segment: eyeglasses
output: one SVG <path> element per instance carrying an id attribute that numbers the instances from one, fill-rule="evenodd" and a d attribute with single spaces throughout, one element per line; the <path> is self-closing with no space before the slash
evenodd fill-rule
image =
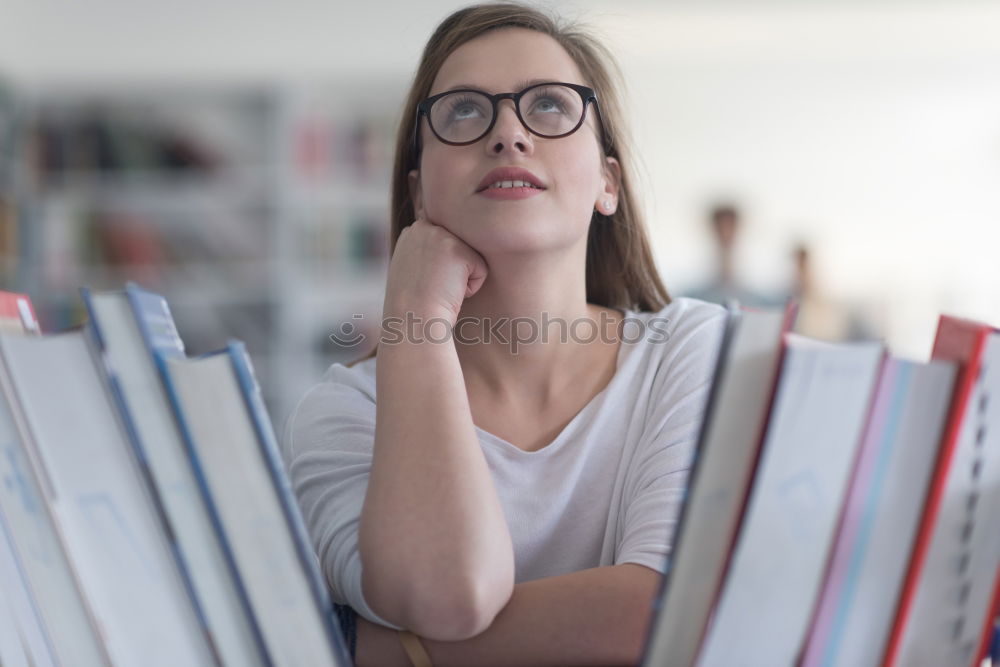
<path id="1" fill-rule="evenodd" d="M 533 85 L 519 92 L 489 94 L 473 89 L 452 90 L 429 97 L 417 106 L 413 141 L 414 155 L 418 155 L 420 148 L 419 139 L 420 117 L 426 116 L 431 131 L 443 143 L 456 146 L 472 144 L 484 137 L 494 127 L 498 114 L 498 103 L 505 98 L 513 101 L 517 117 L 529 132 L 544 138 L 558 138 L 568 136 L 580 128 L 585 120 L 587 105 L 592 102 L 601 125 L 602 141 L 606 135 L 595 91 L 588 87 L 571 83 L 548 82 Z"/>

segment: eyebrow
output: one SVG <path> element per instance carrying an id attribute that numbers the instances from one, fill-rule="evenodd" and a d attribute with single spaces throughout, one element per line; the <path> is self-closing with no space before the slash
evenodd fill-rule
<path id="1" fill-rule="evenodd" d="M 551 78 L 535 78 L 537 79 L 523 80 L 515 83 L 514 90 L 522 90 L 530 86 L 537 84 L 554 82 L 555 80 Z M 457 84 L 441 92 L 448 92 L 460 89 L 471 89 L 485 92 L 489 92 L 484 88 L 475 84 L 463 83 L 461 84 Z"/>

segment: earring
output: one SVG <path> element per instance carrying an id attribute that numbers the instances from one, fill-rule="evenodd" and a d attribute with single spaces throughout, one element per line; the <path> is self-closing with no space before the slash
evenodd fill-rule
<path id="1" fill-rule="evenodd" d="M 603 203 L 604 210 L 610 213 L 612 210 L 613 205 L 611 201 L 612 200 L 605 200 Z"/>

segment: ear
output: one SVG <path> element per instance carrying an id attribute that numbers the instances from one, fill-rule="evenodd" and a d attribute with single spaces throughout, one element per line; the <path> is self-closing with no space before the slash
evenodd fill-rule
<path id="1" fill-rule="evenodd" d="M 408 179 L 409 191 L 416 218 L 423 218 L 422 198 L 418 170 L 411 170 L 408 174 Z"/>
<path id="2" fill-rule="evenodd" d="M 606 157 L 603 172 L 603 187 L 595 204 L 595 209 L 600 213 L 604 215 L 611 215 L 617 208 L 619 195 L 621 184 L 621 168 L 617 159 L 612 157 Z"/>

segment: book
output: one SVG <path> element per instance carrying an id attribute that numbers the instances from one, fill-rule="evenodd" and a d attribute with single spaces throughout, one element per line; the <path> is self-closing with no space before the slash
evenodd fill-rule
<path id="1" fill-rule="evenodd" d="M 870 398 L 884 350 L 881 342 L 826 344 L 793 334 L 785 334 L 784 356 L 758 467 L 723 587 L 695 664 L 705 667 L 720 665 L 791 665 L 797 659 L 820 587 L 825 565 L 869 407 Z"/>
<path id="2" fill-rule="evenodd" d="M 755 311 L 729 308 L 727 325 L 693 464 L 689 489 L 679 522 L 676 539 L 651 626 L 644 663 L 652 665 L 688 667 L 693 664 L 719 589 L 753 475 L 780 361 L 782 332 L 791 329 L 792 311 L 775 310 Z"/>
<path id="3" fill-rule="evenodd" d="M 958 365 L 947 361 L 915 362 L 887 356 L 883 362 L 872 409 L 838 529 L 837 539 L 806 647 L 802 667 L 878 665 L 884 652 L 919 521 L 921 508 L 938 455 Z"/>
<path id="4" fill-rule="evenodd" d="M 39 607 L 16 551 L 10 526 L 4 515 L 3 505 L 9 500 L 0 498 L 0 665 L 25 665 L 46 666 L 55 665 L 54 651 Z M 7 440 L 11 435 L 9 415 L 5 412 L 0 418 L 0 456 L 7 455 Z M 0 464 L 0 482 L 12 487 L 20 482 L 12 475 L 8 475 L 9 464 Z"/>
<path id="5" fill-rule="evenodd" d="M 27 295 L 13 292 L 0 291 L 0 330 L 7 331 L 29 333 L 40 333 L 40 327 L 30 299 Z"/>
<path id="6" fill-rule="evenodd" d="M 168 349 L 183 354 L 184 346 L 177 332 L 167 302 L 160 296 L 130 283 L 125 291 L 96 293 L 83 289 L 82 295 L 89 314 L 89 325 L 105 367 L 139 463 L 146 473 L 147 484 L 163 515 L 176 549 L 179 565 L 197 602 L 222 664 L 249 667 L 268 664 L 262 639 L 237 571 L 228 557 L 198 484 L 154 358 L 156 349 Z"/>
<path id="7" fill-rule="evenodd" d="M 37 603 L 30 591 L 30 586 L 18 561 L 9 526 L 4 518 L 3 502 L 0 498 L 0 665 L 14 665 L 27 667 L 29 663 L 40 665 L 53 665 L 52 649 L 44 629 Z M 31 311 L 30 301 L 26 295 L 0 292 L 0 327 L 27 333 L 21 314 L 21 301 Z M 12 424 L 9 414 L 4 412 L 0 420 L 0 457 L 4 454 L 6 440 L 12 436 Z M 16 484 L 14 475 L 4 475 L 6 466 L 0 465 L 0 479 L 12 486 Z M 0 220 L 2 220 L 4 202 L 0 201 Z"/>
<path id="8" fill-rule="evenodd" d="M 989 655 L 993 665 L 1000 665 L 1000 616 L 998 616 L 993 629 L 993 636 Z"/>
<path id="9" fill-rule="evenodd" d="M 987 652 L 990 630 L 997 613 L 1000 570 L 1000 433 L 1000 332 L 984 324 L 947 316 L 941 316 L 931 358 L 952 361 L 961 366 L 939 456 L 922 514 L 920 525 L 884 659 L 883 665 L 978 665 Z"/>
<path id="10" fill-rule="evenodd" d="M 111 663 L 118 665 L 215 665 L 217 660 L 170 548 L 169 540 L 125 437 L 112 400 L 83 330 L 77 330 L 41 337 L 24 337 L 0 333 L 0 355 L 10 381 L 11 392 L 25 424 L 20 436 L 31 443 L 47 479 L 48 499 L 62 534 L 65 549 L 77 572 L 80 587 L 94 614 Z"/>
<path id="11" fill-rule="evenodd" d="M 304 524 L 281 464 L 273 432 L 244 345 L 233 341 L 226 349 L 191 360 L 176 354 L 158 354 L 158 362 L 199 480 L 217 518 L 245 586 L 274 665 L 351 665 L 336 625 L 332 604 L 322 582 L 317 559 L 306 536 Z"/>
<path id="12" fill-rule="evenodd" d="M 7 589 L 3 586 L 4 581 L 0 578 L 0 664 L 9 667 L 30 667 L 29 651 L 21 634 L 21 626 L 18 622 L 18 613 L 13 609 L 18 602 L 10 598 L 7 593 Z M 0 548 L 0 568 L 4 566 L 2 561 L 4 553 Z M 4 539 L 4 535 L 0 532 L 0 539 Z M 54 664 L 48 662 L 44 664 Z M 2 568 L 0 574 L 3 574 Z"/>
<path id="13" fill-rule="evenodd" d="M 22 659 L 38 667 L 58 664 L 107 665 L 109 661 L 93 613 L 81 592 L 77 573 L 66 555 L 61 534 L 43 488 L 49 488 L 45 474 L 38 466 L 38 455 L 20 435 L 19 429 L 24 429 L 23 415 L 17 412 L 10 378 L 0 359 L 0 489 L 0 592 L 13 619 L 6 641 L 7 646 L 0 654 L 0 665 Z M 20 294 L 0 293 L 0 319 L 7 320 L 1 328 L 6 332 L 37 333 L 38 329 L 29 298 Z"/>

